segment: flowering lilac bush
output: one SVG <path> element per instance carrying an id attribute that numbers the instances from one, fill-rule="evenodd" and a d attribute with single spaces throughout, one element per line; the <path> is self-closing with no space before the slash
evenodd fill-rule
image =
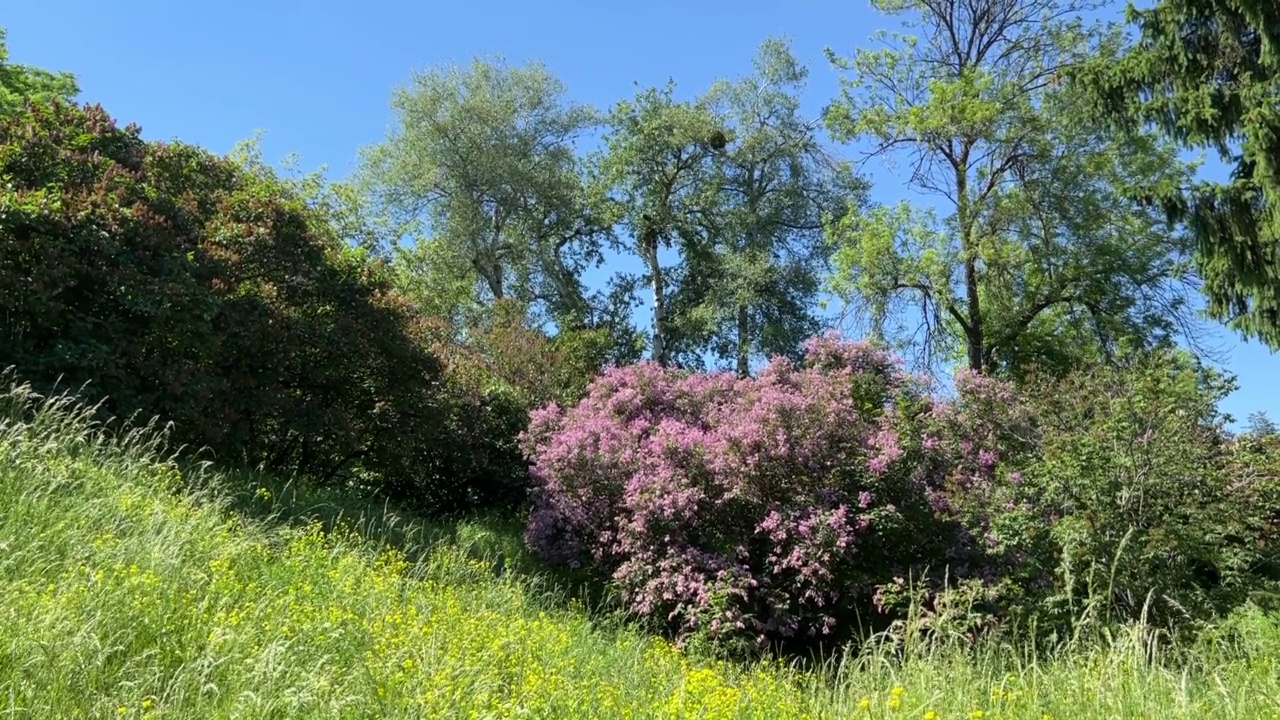
<path id="1" fill-rule="evenodd" d="M 663 623 L 684 638 L 694 633 L 715 640 L 747 640 L 759 644 L 776 639 L 825 634 L 869 601 L 875 586 L 941 553 L 954 533 L 940 532 L 931 503 L 946 475 L 927 472 L 920 432 L 913 432 L 930 407 L 919 386 L 888 354 L 865 343 L 844 342 L 834 335 L 811 340 L 803 364 L 777 358 L 756 378 L 740 379 L 728 374 L 690 374 L 647 363 L 611 370 L 594 382 L 583 400 L 569 409 L 553 405 L 534 413 L 522 442 L 532 465 L 535 488 L 526 539 L 533 551 L 548 561 L 591 570 L 613 581 L 633 614 Z"/>
<path id="2" fill-rule="evenodd" d="M 828 336 L 812 340 L 800 365 L 777 358 L 756 378 L 684 373 L 647 363 L 613 370 L 594 381 L 579 404 L 536 411 L 521 442 L 532 467 L 534 490 L 525 540 L 540 557 L 610 581 L 628 610 L 679 635 L 741 650 L 779 640 L 795 642 L 853 628 L 855 617 L 894 619 L 910 604 L 922 626 L 972 632 L 1022 618 L 1047 632 L 1078 626 L 1094 606 L 1112 618 L 1133 619 L 1145 612 L 1152 592 L 1162 598 L 1151 610 L 1166 619 L 1222 611 L 1256 588 L 1277 585 L 1256 569 L 1272 554 L 1269 482 L 1231 464 L 1213 409 L 1215 395 L 1191 370 L 1159 357 L 1147 365 L 1075 375 L 1019 389 L 1004 381 L 961 371 L 953 398 L 937 399 L 880 349 Z M 1241 455 L 1240 465 L 1257 468 L 1257 458 Z"/>

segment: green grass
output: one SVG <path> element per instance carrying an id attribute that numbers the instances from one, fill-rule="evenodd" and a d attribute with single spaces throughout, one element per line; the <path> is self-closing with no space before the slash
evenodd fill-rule
<path id="1" fill-rule="evenodd" d="M 968 718 L 981 709 L 984 718 L 1272 718 L 1280 705 L 1280 629 L 1257 613 L 1242 615 L 1224 642 L 1207 642 L 1188 658 L 1166 660 L 1141 628 L 1041 661 L 1013 644 L 876 647 L 823 674 L 804 673 L 776 664 L 737 667 L 686 658 L 665 643 L 598 619 L 551 594 L 526 572 L 499 572 L 492 556 L 501 552 L 507 568 L 524 566 L 516 539 L 502 529 L 476 522 L 437 528 L 369 510 L 339 496 L 324 498 L 246 476 L 200 476 L 157 458 L 145 432 L 120 441 L 106 440 L 66 403 L 40 401 L 15 391 L 0 395 L 0 718 L 580 718 L 889 718 Z M 234 499 L 213 489 L 252 481 L 264 486 Z M 325 517 L 331 533 L 307 516 Z"/>

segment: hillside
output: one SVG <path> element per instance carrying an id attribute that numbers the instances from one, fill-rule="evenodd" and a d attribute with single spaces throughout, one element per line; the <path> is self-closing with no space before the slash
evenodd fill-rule
<path id="1" fill-rule="evenodd" d="M 261 58 L 236 48 L 261 17 L 228 34 L 178 15 L 155 27 L 126 12 L 93 29 L 93 59 L 164 37 L 182 47 L 127 69 L 129 93 L 68 72 L 12 61 L 0 26 L 0 718 L 964 718 L 1280 718 L 1280 427 L 1262 411 L 1236 418 L 1233 395 L 1260 409 L 1276 405 L 1236 371 L 1261 371 L 1213 346 L 1225 335 L 1280 351 L 1280 135 L 1280 19 L 1249 0 L 1164 0 L 1113 25 L 1092 0 L 871 0 L 881 17 L 820 24 L 833 81 L 818 111 L 808 85 L 815 42 L 763 37 L 747 69 L 708 39 L 707 58 L 648 86 L 607 46 L 573 41 L 601 88 L 570 87 L 535 52 L 432 64 L 391 91 L 384 137 L 369 146 L 361 109 L 324 134 L 325 156 L 361 149 L 344 177 L 269 162 L 261 136 L 215 152 L 255 111 L 275 116 L 292 144 L 321 113 L 297 98 L 335 98 L 383 73 L 305 69 L 325 86 L 278 82 L 296 49 Z M 138 73 L 155 65 L 226 108 L 172 135 L 153 110 L 192 107 Z M 217 41 L 217 56 L 256 58 L 231 95 L 191 71 L 199 38 Z M 1215 185 L 1187 155 L 1208 142 L 1235 168 L 1229 185 Z M 61 24 L 35 45 L 89 42 Z M 840 34 L 880 26 L 872 45 L 848 47 Z M 244 100 L 266 85 L 274 96 L 257 109 Z M 892 178 L 874 172 L 906 160 L 911 172 Z M 520 31 L 555 45 L 544 27 Z"/>
<path id="2" fill-rule="evenodd" d="M 1280 631 L 1265 621 L 1247 616 L 1249 645 L 1205 646 L 1194 665 L 1145 667 L 1143 633 L 1117 639 L 1109 652 L 1083 650 L 1040 664 L 1011 648 L 990 646 L 962 654 L 908 645 L 905 663 L 873 650 L 823 681 L 773 665 L 743 669 L 686 658 L 666 643 L 592 621 L 581 609 L 536 590 L 532 578 L 498 574 L 481 550 L 503 546 L 478 523 L 443 530 L 400 524 L 397 536 L 436 539 L 406 553 L 356 529 L 392 528 L 395 519 L 347 523 L 346 529 L 326 534 L 318 522 L 300 526 L 252 519 L 210 489 L 247 479 L 186 473 L 157 457 L 149 433 L 134 433 L 123 443 L 104 436 L 66 401 L 43 401 L 20 387 L 0 395 L 0 642 L 0 692 L 7 717 L 286 718 L 498 717 L 585 718 L 801 718 L 897 717 L 1266 718 L 1280 692 Z M 266 507 L 273 491 L 263 487 L 252 501 Z"/>

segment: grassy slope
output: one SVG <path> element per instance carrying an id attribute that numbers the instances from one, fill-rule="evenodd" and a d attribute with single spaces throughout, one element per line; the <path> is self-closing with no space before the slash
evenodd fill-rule
<path id="1" fill-rule="evenodd" d="M 739 669 L 690 661 L 659 641 L 592 623 L 584 613 L 551 602 L 516 575 L 500 576 L 464 542 L 482 533 L 475 525 L 438 542 L 417 561 L 354 532 L 325 535 L 316 527 L 252 522 L 192 486 L 172 465 L 156 460 L 143 442 L 105 443 L 68 412 L 8 394 L 0 402 L 0 717 L 39 718 L 291 718 L 482 717 L 605 718 L 692 717 L 825 718 L 893 717 L 986 718 L 1252 718 L 1276 716 L 1280 682 L 1275 662 L 1280 632 L 1261 618 L 1248 619 L 1247 644 L 1203 655 L 1196 665 L 1179 671 L 1145 666 L 1139 640 L 1122 638 L 1107 650 L 1079 651 L 1067 658 L 1038 664 L 994 645 L 972 656 L 940 649 L 902 664 L 869 653 L 826 681 L 773 666 Z"/>

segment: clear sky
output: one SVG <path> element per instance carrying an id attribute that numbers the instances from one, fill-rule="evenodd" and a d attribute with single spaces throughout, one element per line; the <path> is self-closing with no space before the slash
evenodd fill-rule
<path id="1" fill-rule="evenodd" d="M 137 122 L 148 139 L 178 138 L 222 153 L 259 130 L 266 132 L 262 147 L 270 162 L 296 152 L 307 170 L 326 164 L 335 178 L 352 170 L 358 148 L 382 140 L 392 118 L 388 105 L 391 89 L 406 82 L 413 70 L 450 62 L 464 63 L 474 55 L 501 55 L 513 64 L 540 59 L 566 83 L 571 98 L 604 108 L 636 90 L 674 78 L 684 92 L 700 92 L 718 78 L 748 73 L 756 45 L 768 36 L 785 35 L 812 72 L 805 108 L 814 114 L 837 93 L 836 76 L 822 54 L 826 45 L 845 55 L 891 22 L 862 1 L 790 0 L 786 4 L 761 0 L 612 2 L 596 1 L 451 3 L 372 0 L 350 2 L 286 0 L 167 2 L 156 0 L 58 0 L 56 13 L 51 2 L 11 2 L 0 13 L 14 61 L 77 74 L 85 101 L 99 102 L 122 123 Z M 1280 356 L 1221 331 L 1213 339 L 1230 353 L 1224 365 L 1239 377 L 1240 388 L 1223 406 L 1241 422 L 1253 410 L 1265 410 L 1280 421 Z M 889 171 L 871 168 L 876 200 L 891 202 L 907 196 L 902 180 Z"/>

